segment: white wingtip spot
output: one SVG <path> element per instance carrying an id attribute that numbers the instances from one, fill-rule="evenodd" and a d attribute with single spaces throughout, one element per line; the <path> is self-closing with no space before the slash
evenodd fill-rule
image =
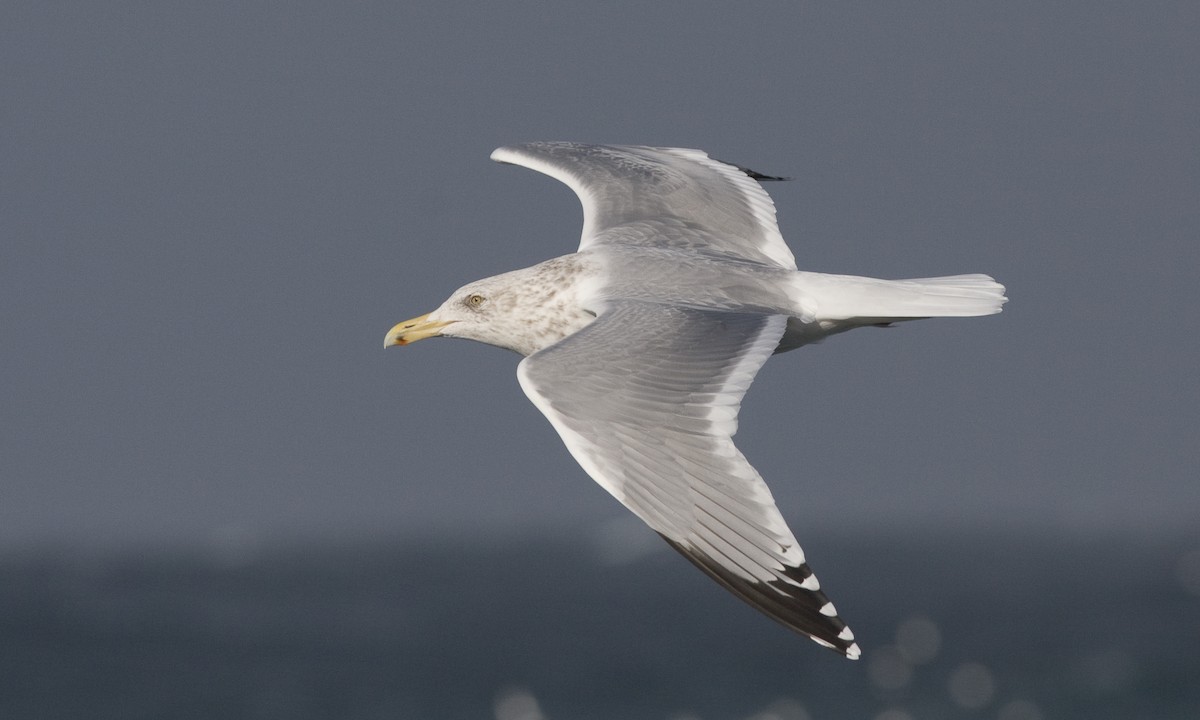
<path id="1" fill-rule="evenodd" d="M 801 588 L 812 591 L 816 591 L 820 589 L 820 584 L 815 575 L 810 575 L 802 581 L 799 585 Z"/>
<path id="2" fill-rule="evenodd" d="M 848 659 L 855 660 L 859 659 L 861 655 L 861 651 L 856 642 L 848 647 L 845 651 L 845 655 Z"/>
<path id="3" fill-rule="evenodd" d="M 854 639 L 854 635 L 848 626 L 839 633 L 838 638 L 846 641 Z"/>
<path id="4" fill-rule="evenodd" d="M 825 616 L 832 617 L 836 616 L 837 612 L 835 607 L 832 602 L 828 602 L 819 609 L 819 613 Z"/>

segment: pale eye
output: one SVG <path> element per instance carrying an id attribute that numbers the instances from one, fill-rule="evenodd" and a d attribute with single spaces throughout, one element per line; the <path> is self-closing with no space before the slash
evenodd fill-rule
<path id="1" fill-rule="evenodd" d="M 486 299 L 481 295 L 476 293 L 469 295 L 466 299 L 466 304 L 473 308 L 477 308 L 481 306 Z"/>

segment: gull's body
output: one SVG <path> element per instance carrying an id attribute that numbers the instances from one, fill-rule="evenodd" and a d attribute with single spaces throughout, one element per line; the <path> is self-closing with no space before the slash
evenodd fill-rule
<path id="1" fill-rule="evenodd" d="M 585 207 L 583 233 L 578 252 L 466 285 L 432 313 L 395 326 L 384 345 L 403 344 L 434 335 L 467 338 L 507 348 L 526 356 L 517 369 L 522 389 L 554 426 L 575 458 L 589 475 L 711 577 L 779 622 L 854 659 L 860 654 L 853 635 L 822 591 L 763 480 L 732 443 L 741 400 L 761 365 L 771 356 L 852 328 L 934 316 L 975 316 L 1000 312 L 1005 289 L 984 274 L 896 281 L 799 271 L 776 225 L 773 204 L 756 180 L 776 179 L 713 160 L 697 150 L 551 143 L 534 143 L 497 149 L 492 159 L 541 171 L 571 186 Z"/>

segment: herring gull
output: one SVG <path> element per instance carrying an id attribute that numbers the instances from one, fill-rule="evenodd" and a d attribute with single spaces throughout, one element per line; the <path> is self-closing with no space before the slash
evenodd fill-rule
<path id="1" fill-rule="evenodd" d="M 777 226 L 773 202 L 758 182 L 781 179 L 718 161 L 695 149 L 538 142 L 498 148 L 491 159 L 533 169 L 569 185 L 583 204 L 584 223 L 578 252 L 464 285 L 433 312 L 396 325 L 386 334 L 385 347 L 437 336 L 466 338 L 512 350 L 524 356 L 516 371 L 523 391 L 554 427 L 577 462 L 597 482 L 676 549 L 724 587 L 783 625 L 853 659 L 861 654 L 853 634 L 824 593 L 762 478 L 733 444 L 740 402 L 767 357 L 853 328 L 938 316 L 980 316 L 1000 312 L 1005 288 L 982 273 L 897 281 L 800 271 Z"/>

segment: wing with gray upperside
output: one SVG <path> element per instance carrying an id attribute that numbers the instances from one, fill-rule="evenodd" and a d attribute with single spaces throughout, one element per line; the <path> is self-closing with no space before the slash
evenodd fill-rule
<path id="1" fill-rule="evenodd" d="M 579 249 L 606 244 L 678 247 L 717 253 L 795 270 L 795 260 L 778 229 L 773 202 L 754 178 L 769 179 L 761 174 L 709 158 L 705 152 L 690 149 L 591 145 L 563 142 L 541 142 L 501 147 L 490 156 L 496 161 L 524 166 L 551 176 L 568 185 L 579 197 L 584 209 L 584 226 Z"/>
<path id="2" fill-rule="evenodd" d="M 853 636 L 820 589 L 764 481 L 733 444 L 740 403 L 755 375 L 777 346 L 786 325 L 786 317 L 717 312 L 661 305 L 624 302 L 609 306 L 586 328 L 522 361 L 518 373 L 522 388 L 558 431 L 573 456 L 592 477 L 694 563 L 740 597 L 783 624 L 853 658 L 859 654 Z"/>

